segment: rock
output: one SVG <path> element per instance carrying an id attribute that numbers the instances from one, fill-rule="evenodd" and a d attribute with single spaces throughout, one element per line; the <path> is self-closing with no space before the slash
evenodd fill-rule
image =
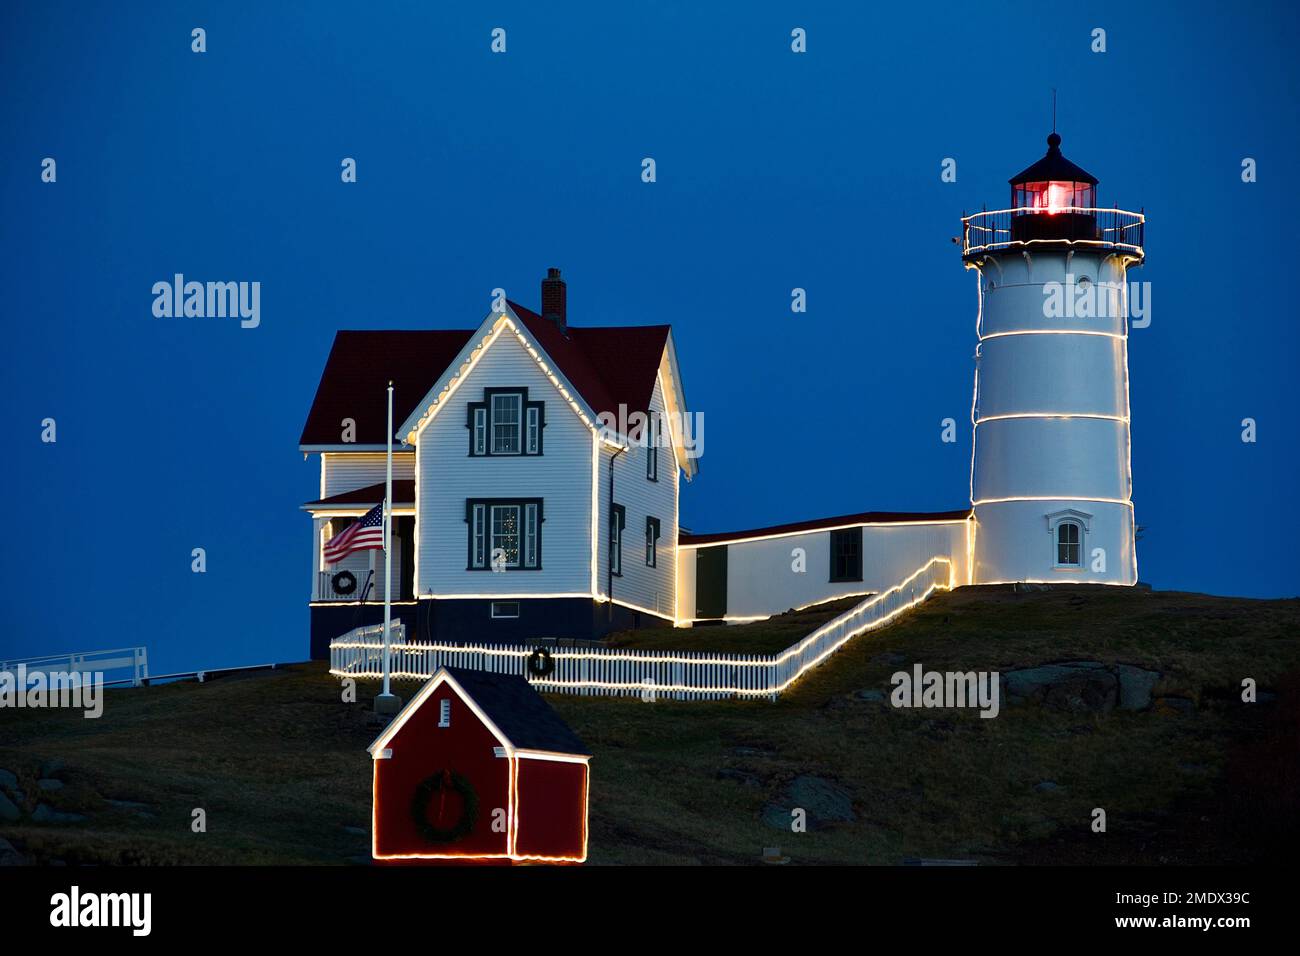
<path id="1" fill-rule="evenodd" d="M 1145 710 L 1150 706 L 1152 690 L 1162 675 L 1158 672 L 1127 664 L 1117 664 L 1119 687 L 1119 710 Z"/>
<path id="2" fill-rule="evenodd" d="M 1195 712 L 1195 703 L 1188 698 L 1175 696 L 1166 696 L 1155 699 L 1153 704 L 1155 712 L 1164 716 L 1182 716 L 1189 715 Z"/>
<path id="3" fill-rule="evenodd" d="M 32 815 L 32 821 L 46 823 L 71 823 L 85 821 L 86 817 L 81 814 L 57 811 L 42 803 Z"/>
<path id="4" fill-rule="evenodd" d="M 865 689 L 857 691 L 856 696 L 859 701 L 878 703 L 884 704 L 886 700 L 884 692 L 876 689 Z"/>
<path id="5" fill-rule="evenodd" d="M 17 822 L 21 817 L 21 812 L 17 805 L 4 793 L 0 793 L 0 821 L 10 823 Z"/>
<path id="6" fill-rule="evenodd" d="M 48 792 L 62 790 L 64 787 L 64 783 L 56 779 L 39 779 L 36 784 L 40 790 Z"/>
<path id="7" fill-rule="evenodd" d="M 29 861 L 12 846 L 7 840 L 0 838 L 0 867 L 7 866 L 21 866 L 28 865 Z"/>
<path id="8" fill-rule="evenodd" d="M 1034 787 L 1035 791 L 1047 793 L 1048 792 L 1058 792 L 1063 789 L 1058 784 L 1053 781 L 1042 781 Z"/>
<path id="9" fill-rule="evenodd" d="M 368 835 L 368 831 L 359 827 L 346 825 L 341 828 L 347 833 L 356 836 L 364 836 Z"/>
<path id="10" fill-rule="evenodd" d="M 733 748 L 730 752 L 731 755 L 739 757 L 760 758 L 770 758 L 776 756 L 773 751 L 753 747 L 743 746 Z"/>
<path id="11" fill-rule="evenodd" d="M 805 774 L 797 777 L 787 785 L 776 801 L 765 806 L 761 814 L 762 822 L 774 828 L 789 831 L 793 819 L 792 812 L 796 807 L 805 810 L 807 826 L 811 830 L 821 829 L 833 823 L 850 822 L 857 818 L 853 810 L 851 795 L 839 785 L 820 777 Z"/>
<path id="12" fill-rule="evenodd" d="M 1011 703 L 1016 704 L 1031 702 L 1059 711 L 1104 713 L 1114 708 L 1118 697 L 1118 681 L 1115 675 L 1100 662 L 1090 661 L 1078 661 L 1051 664 L 1005 672 L 1002 676 L 1003 688 Z"/>
<path id="13" fill-rule="evenodd" d="M 0 786 L 15 792 L 19 789 L 17 776 L 13 773 L 4 769 L 0 769 Z"/>
<path id="14" fill-rule="evenodd" d="M 124 809 L 143 810 L 148 809 L 149 805 L 145 803 L 126 800 L 107 799 L 104 801 L 115 808 Z"/>
<path id="15" fill-rule="evenodd" d="M 741 770 L 730 768 L 725 768 L 718 771 L 715 776 L 718 780 L 728 780 L 739 784 L 743 786 L 756 788 L 760 786 L 760 779 L 755 775 Z"/>
<path id="16" fill-rule="evenodd" d="M 40 773 L 40 777 L 50 777 L 63 771 L 66 765 L 61 759 L 55 758 L 50 759 L 41 764 Z"/>
<path id="17" fill-rule="evenodd" d="M 869 659 L 871 663 L 884 666 L 897 667 L 905 663 L 907 659 L 906 655 L 896 652 L 886 652 L 877 655 Z"/>

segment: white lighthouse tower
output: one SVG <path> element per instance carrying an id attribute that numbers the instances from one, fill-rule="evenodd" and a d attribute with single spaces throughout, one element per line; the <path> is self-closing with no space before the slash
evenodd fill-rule
<path id="1" fill-rule="evenodd" d="M 971 491 L 970 578 L 973 583 L 1022 582 L 1136 584 L 1137 578 L 1129 425 L 1127 269 L 1143 262 L 1143 214 L 1096 208 L 1097 179 L 1061 155 L 1059 135 L 1050 134 L 1047 155 L 1011 180 L 1011 208 L 964 217 L 963 260 L 979 277 Z"/>

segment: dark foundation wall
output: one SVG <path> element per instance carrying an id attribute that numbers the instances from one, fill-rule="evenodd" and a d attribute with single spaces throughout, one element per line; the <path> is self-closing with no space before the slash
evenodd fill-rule
<path id="1" fill-rule="evenodd" d="M 393 604 L 392 618 L 405 624 L 407 640 L 458 643 L 524 643 L 544 639 L 598 640 L 610 632 L 648 627 L 671 627 L 670 621 L 616 604 L 612 605 L 581 598 L 547 598 L 510 601 L 518 604 L 518 617 L 491 617 L 491 599 L 422 600 L 412 604 Z M 311 659 L 328 660 L 330 641 L 356 627 L 383 623 L 383 604 L 347 605 L 311 605 Z"/>

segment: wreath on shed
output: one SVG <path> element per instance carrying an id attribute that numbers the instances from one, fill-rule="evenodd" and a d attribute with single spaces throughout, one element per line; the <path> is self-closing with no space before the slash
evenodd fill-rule
<path id="1" fill-rule="evenodd" d="M 345 570 L 334 574 L 331 579 L 331 585 L 335 593 L 342 595 L 349 595 L 353 593 L 357 586 L 357 578 L 352 572 Z"/>
<path id="2" fill-rule="evenodd" d="M 469 780 L 458 772 L 443 769 L 436 772 L 422 781 L 416 788 L 411 805 L 412 819 L 423 838 L 430 843 L 452 843 L 471 832 L 477 820 L 479 803 L 477 794 Z M 435 825 L 442 822 L 448 793 L 455 791 L 461 798 L 462 806 L 459 818 L 446 827 Z M 429 813 L 436 800 L 436 809 L 431 822 Z"/>
<path id="3" fill-rule="evenodd" d="M 534 650 L 527 660 L 527 668 L 530 675 L 537 677 L 547 677 L 554 671 L 554 661 L 551 654 L 547 649 L 539 647 Z"/>

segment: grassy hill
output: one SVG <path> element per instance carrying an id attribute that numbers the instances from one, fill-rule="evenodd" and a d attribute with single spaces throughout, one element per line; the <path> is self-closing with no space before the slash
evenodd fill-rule
<path id="1" fill-rule="evenodd" d="M 965 588 L 939 595 L 885 628 L 856 639 L 776 702 L 682 702 L 552 696 L 554 706 L 592 748 L 592 863 L 753 863 L 772 845 L 796 863 L 898 863 L 911 857 L 1007 862 L 1205 863 L 1263 861 L 1295 853 L 1300 793 L 1300 600 L 1263 601 L 1127 589 L 1081 587 L 1021 594 L 1006 588 Z M 30 859 L 69 862 L 246 862 L 341 863 L 367 857 L 370 769 L 365 747 L 377 732 L 366 704 L 341 704 L 337 681 L 316 664 L 213 681 L 113 691 L 98 722 L 59 712 L 0 711 L 0 767 L 19 775 L 25 813 L 40 804 L 87 819 L 60 823 L 0 823 L 0 834 Z M 928 670 L 1002 670 L 1066 659 L 1135 664 L 1162 672 L 1155 695 L 1189 703 L 1137 712 L 1078 713 L 1006 704 L 997 720 L 958 710 L 897 710 L 858 692 L 889 689 L 889 674 L 921 661 Z M 823 608 L 796 624 L 787 618 L 746 626 L 637 634 L 640 645 L 767 652 L 788 645 Z M 785 805 L 826 799 L 831 823 L 805 834 L 789 832 Z M 1241 704 L 1238 687 L 1245 676 L 1267 691 L 1261 704 Z M 54 760 L 65 766 L 46 770 L 65 784 L 61 790 L 39 791 L 40 766 Z M 1107 833 L 1090 832 L 1091 810 L 1106 809 Z M 191 810 L 207 812 L 207 834 L 190 832 Z"/>

